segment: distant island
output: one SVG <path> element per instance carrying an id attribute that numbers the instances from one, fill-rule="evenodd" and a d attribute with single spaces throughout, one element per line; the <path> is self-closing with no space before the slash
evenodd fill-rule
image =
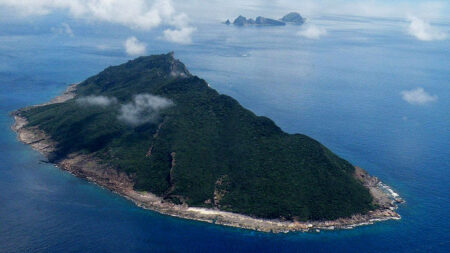
<path id="1" fill-rule="evenodd" d="M 241 15 L 239 16 L 231 23 L 230 20 L 226 20 L 224 23 L 228 25 L 232 24 L 238 26 L 246 26 L 250 25 L 265 26 L 283 26 L 287 23 L 296 25 L 300 25 L 304 24 L 305 20 L 299 13 L 295 12 L 291 12 L 286 15 L 280 19 L 279 20 L 268 18 L 267 18 L 260 16 L 256 17 L 256 19 L 248 18 L 245 17 Z"/>
<path id="2" fill-rule="evenodd" d="M 110 67 L 78 84 L 71 85 L 64 94 L 44 104 L 22 108 L 12 113 L 15 120 L 12 129 L 17 132 L 19 140 L 30 145 L 47 157 L 48 161 L 77 176 L 96 183 L 125 197 L 142 207 L 173 216 L 230 226 L 267 232 L 312 231 L 323 229 L 349 228 L 388 219 L 401 219 L 395 210 L 402 199 L 387 186 L 360 168 L 339 157 L 317 141 L 305 135 L 284 133 L 270 118 L 259 116 L 241 106 L 235 99 L 217 92 L 202 79 L 191 74 L 184 64 L 174 58 L 173 53 L 138 58 L 121 65 Z"/>

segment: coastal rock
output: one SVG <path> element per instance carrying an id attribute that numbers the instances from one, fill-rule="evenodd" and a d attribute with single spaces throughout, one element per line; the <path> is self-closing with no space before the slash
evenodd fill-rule
<path id="1" fill-rule="evenodd" d="M 247 18 L 241 15 L 240 15 L 234 20 L 233 24 L 237 26 L 257 25 L 258 26 L 283 26 L 287 24 L 285 23 L 288 23 L 296 25 L 302 25 L 305 21 L 305 20 L 299 13 L 295 12 L 291 12 L 280 19 L 278 20 L 259 16 L 254 20 L 251 18 L 247 19 Z M 232 23 L 228 20 L 223 23 L 227 25 L 228 25 Z"/>
<path id="2" fill-rule="evenodd" d="M 280 19 L 282 21 L 286 23 L 289 23 L 297 25 L 301 25 L 305 23 L 305 19 L 298 13 L 296 12 L 292 12 L 285 15 L 285 16 Z"/>

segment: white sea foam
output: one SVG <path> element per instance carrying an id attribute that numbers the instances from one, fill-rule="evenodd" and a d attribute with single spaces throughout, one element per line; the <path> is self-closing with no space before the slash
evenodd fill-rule
<path id="1" fill-rule="evenodd" d="M 394 191 L 387 185 L 384 184 L 380 182 L 379 184 L 381 188 L 385 191 L 393 198 L 398 198 L 399 196 L 399 194 L 398 194 Z"/>

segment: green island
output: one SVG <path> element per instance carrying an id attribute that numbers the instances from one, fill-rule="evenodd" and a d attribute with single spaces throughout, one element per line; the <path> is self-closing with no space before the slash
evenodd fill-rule
<path id="1" fill-rule="evenodd" d="M 317 228 L 354 226 L 375 220 L 398 219 L 399 215 L 393 211 L 401 199 L 396 196 L 389 195 L 390 188 L 335 154 L 317 141 L 305 135 L 285 133 L 269 118 L 256 115 L 243 107 L 234 99 L 211 88 L 206 81 L 189 73 L 184 64 L 174 58 L 173 53 L 138 58 L 118 66 L 109 67 L 100 73 L 72 87 L 67 98 L 45 104 L 21 109 L 13 113 L 16 118 L 15 130 L 19 133 L 19 138 L 44 153 L 50 162 L 128 197 L 141 206 L 175 216 L 264 231 L 291 231 Z M 143 195 L 135 195 L 151 193 L 155 201 L 146 206 Z M 239 222 L 228 217 L 227 213 L 239 214 Z M 181 210 L 198 211 L 196 215 L 188 214 Z M 77 170 L 73 161 L 77 158 Z M 246 224 L 245 217 L 252 222 Z"/>

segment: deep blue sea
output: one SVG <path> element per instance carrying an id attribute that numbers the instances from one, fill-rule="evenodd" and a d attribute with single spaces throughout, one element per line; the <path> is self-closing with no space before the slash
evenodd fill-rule
<path id="1" fill-rule="evenodd" d="M 50 16 L 44 20 L 38 19 L 28 23 L 0 23 L 0 252 L 379 252 L 450 252 L 450 40 L 423 42 L 410 36 L 404 31 L 408 24 L 400 20 L 376 19 L 337 16 L 316 18 L 315 22 L 328 29 L 328 34 L 317 40 L 299 37 L 295 26 L 258 28 L 254 27 L 240 28 L 211 23 L 198 23 L 192 45 L 171 44 L 160 39 L 161 29 L 143 33 L 112 25 L 98 24 L 88 26 L 82 21 L 70 20 L 75 37 L 52 34 L 50 26 L 60 24 L 62 17 Z M 191 72 L 205 79 L 214 88 L 237 99 L 241 104 L 258 114 L 270 117 L 285 131 L 303 133 L 317 139 L 339 155 L 377 176 L 407 200 L 397 211 L 403 216 L 401 220 L 384 222 L 349 230 L 314 233 L 269 234 L 219 226 L 170 217 L 136 207 L 133 203 L 119 196 L 40 161 L 43 157 L 29 147 L 18 142 L 10 127 L 13 121 L 8 112 L 25 106 L 44 102 L 63 91 L 68 84 L 81 81 L 109 66 L 122 63 L 131 58 L 124 53 L 123 41 L 132 34 L 148 44 L 148 55 L 175 51 L 175 57 L 183 61 Z M 419 88 L 438 98 L 422 106 L 411 104 L 402 99 L 401 91 Z M 438 24 L 440 29 L 449 32 L 450 24 Z"/>

